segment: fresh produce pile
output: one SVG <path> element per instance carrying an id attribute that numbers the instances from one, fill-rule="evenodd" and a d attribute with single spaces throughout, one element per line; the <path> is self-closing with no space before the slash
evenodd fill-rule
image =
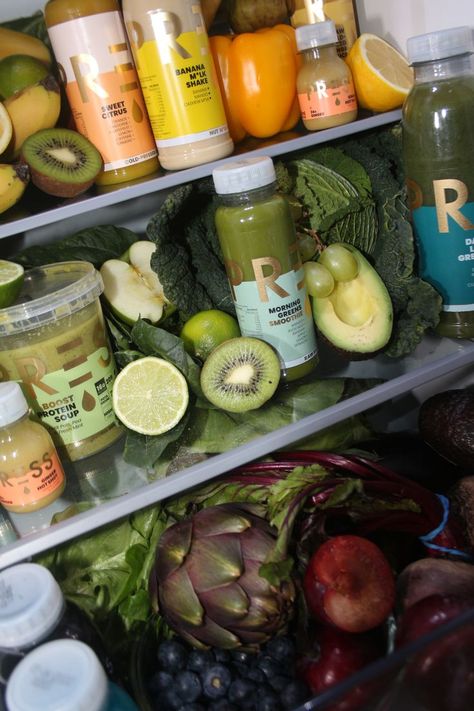
<path id="1" fill-rule="evenodd" d="M 469 674 L 451 679 L 448 660 L 454 655 L 459 664 L 472 664 L 474 567 L 472 509 L 466 506 L 468 490 L 472 499 L 474 432 L 474 392 L 469 389 L 440 393 L 425 401 L 419 411 L 419 434 L 380 435 L 352 450 L 276 452 L 271 458 L 240 467 L 210 483 L 142 511 L 63 546 L 39 559 L 57 578 L 65 594 L 84 609 L 102 630 L 111 653 L 125 673 L 132 667 L 130 682 L 143 709 L 290 709 L 344 681 L 368 665 L 411 643 L 417 652 L 408 666 L 405 680 L 409 693 L 433 710 L 469 709 L 474 692 Z M 451 462 L 422 442 L 427 432 L 423 411 L 430 408 L 434 429 L 448 401 L 455 405 L 458 418 L 452 425 L 465 431 L 463 452 L 451 455 Z M 394 673 L 347 690 L 332 709 L 365 709 L 388 692 Z M 420 638 L 465 615 L 467 622 L 435 645 L 420 649 Z M 440 452 L 449 435 L 438 436 Z M 469 456 L 470 466 L 461 465 Z"/>

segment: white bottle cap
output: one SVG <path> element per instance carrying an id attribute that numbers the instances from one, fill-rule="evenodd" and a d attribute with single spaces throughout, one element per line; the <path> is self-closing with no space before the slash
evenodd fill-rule
<path id="1" fill-rule="evenodd" d="M 407 43 L 407 53 L 410 64 L 443 59 L 458 55 L 473 52 L 473 44 L 472 29 L 467 26 L 461 26 L 459 27 L 441 30 L 408 38 Z"/>
<path id="2" fill-rule="evenodd" d="M 6 426 L 17 420 L 27 413 L 29 408 L 26 400 L 19 384 L 13 381 L 0 383 L 0 426 Z"/>
<path id="3" fill-rule="evenodd" d="M 245 192 L 268 185 L 276 181 L 275 169 L 271 158 L 267 156 L 260 156 L 227 163 L 213 170 L 212 175 L 216 192 L 222 195 Z"/>
<path id="4" fill-rule="evenodd" d="M 337 34 L 335 24 L 331 19 L 326 21 L 318 22 L 311 24 L 303 25 L 296 28 L 296 39 L 298 50 L 303 50 L 314 47 L 314 48 L 337 43 Z"/>
<path id="5" fill-rule="evenodd" d="M 0 573 L 0 647 L 8 649 L 21 649 L 37 643 L 43 639 L 53 630 L 61 616 L 64 606 L 64 599 L 61 589 L 53 576 L 47 568 L 34 563 L 24 563 L 7 568 Z"/>
<path id="6" fill-rule="evenodd" d="M 8 681 L 6 692 L 6 704 L 9 711 L 83 711 L 102 711 L 106 702 L 108 693 L 108 682 L 105 672 L 93 650 L 81 641 L 70 639 L 59 639 L 41 645 L 25 656 L 14 669 Z"/>

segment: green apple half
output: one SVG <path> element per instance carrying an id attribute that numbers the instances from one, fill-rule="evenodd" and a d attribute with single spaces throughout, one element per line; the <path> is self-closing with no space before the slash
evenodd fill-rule
<path id="1" fill-rule="evenodd" d="M 150 265 L 151 257 L 156 247 L 154 243 L 146 240 L 141 240 L 132 244 L 123 259 L 112 259 L 105 261 L 100 270 L 104 285 L 104 297 L 113 312 L 126 323 L 132 325 L 140 318 L 146 319 L 155 324 L 164 319 L 174 308 L 164 295 L 163 288 L 156 273 L 152 269 Z"/>

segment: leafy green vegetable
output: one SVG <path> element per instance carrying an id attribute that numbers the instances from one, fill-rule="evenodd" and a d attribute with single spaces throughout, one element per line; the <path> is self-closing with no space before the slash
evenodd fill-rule
<path id="1" fill-rule="evenodd" d="M 17 254 L 13 259 L 27 268 L 38 266 L 59 261 L 78 260 L 90 261 L 96 268 L 100 268 L 104 261 L 114 258 L 119 258 L 138 238 L 136 234 L 125 228 L 108 225 L 102 225 L 91 228 L 87 228 L 54 243 L 30 247 Z"/>
<path id="2" fill-rule="evenodd" d="M 220 308 L 235 314 L 226 274 L 222 261 L 216 258 L 216 240 L 212 221 L 206 217 L 206 211 L 214 212 L 212 188 L 208 180 L 197 183 L 180 186 L 166 198 L 157 213 L 147 225 L 147 235 L 158 247 L 152 256 L 151 265 L 159 276 L 166 297 L 180 309 L 187 317 L 201 310 Z"/>
<path id="3" fill-rule="evenodd" d="M 167 447 L 172 443 L 180 439 L 187 426 L 189 417 L 189 409 L 178 424 L 170 430 L 160 435 L 152 436 L 147 436 L 128 430 L 127 431 L 123 454 L 124 461 L 146 469 L 153 468 Z"/>

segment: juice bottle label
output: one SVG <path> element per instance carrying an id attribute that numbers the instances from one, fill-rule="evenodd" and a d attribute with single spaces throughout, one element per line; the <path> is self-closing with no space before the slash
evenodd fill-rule
<path id="1" fill-rule="evenodd" d="M 283 274 L 279 274 L 279 264 L 277 259 L 269 257 L 251 260 L 257 281 L 240 281 L 238 277 L 238 265 L 226 263 L 226 267 L 233 294 L 240 329 L 243 335 L 258 337 L 274 346 L 280 357 L 283 368 L 287 369 L 305 363 L 316 356 L 317 350 L 311 308 L 304 284 L 304 273 L 303 268 Z M 280 275 L 274 278 L 275 273 Z"/>
<path id="2" fill-rule="evenodd" d="M 418 241 L 421 276 L 431 283 L 443 297 L 443 310 L 447 312 L 474 311 L 474 202 L 467 202 L 468 191 L 464 183 L 455 179 L 433 180 L 435 206 L 423 205 L 421 190 L 414 181 L 407 180 L 409 189 L 415 233 Z"/>
<path id="3" fill-rule="evenodd" d="M 19 475 L 11 476 L 10 472 L 0 472 L 0 501 L 4 506 L 27 507 L 31 506 L 54 493 L 64 483 L 64 472 L 56 451 L 44 452 L 41 459 L 30 462 L 27 470 Z"/>
<path id="4" fill-rule="evenodd" d="M 346 82 L 335 88 L 328 87 L 325 80 L 319 80 L 308 91 L 304 92 L 298 93 L 298 99 L 303 120 L 308 120 L 339 115 L 348 112 L 352 112 L 357 108 L 357 104 L 354 86 L 352 81 Z"/>
<path id="5" fill-rule="evenodd" d="M 174 15 L 157 10 L 153 20 L 153 26 L 156 36 L 156 40 L 145 40 L 143 27 L 136 21 L 127 24 L 141 84 L 154 135 L 159 149 L 216 138 L 229 133 L 206 32 L 190 31 L 177 34 L 173 21 Z"/>
<path id="6" fill-rule="evenodd" d="M 155 157 L 157 153 L 147 115 L 145 104 L 119 12 L 113 11 L 75 19 L 49 28 L 48 32 L 56 58 L 59 62 L 67 96 L 77 130 L 88 138 L 99 150 L 103 158 L 105 171 L 122 169 Z"/>

